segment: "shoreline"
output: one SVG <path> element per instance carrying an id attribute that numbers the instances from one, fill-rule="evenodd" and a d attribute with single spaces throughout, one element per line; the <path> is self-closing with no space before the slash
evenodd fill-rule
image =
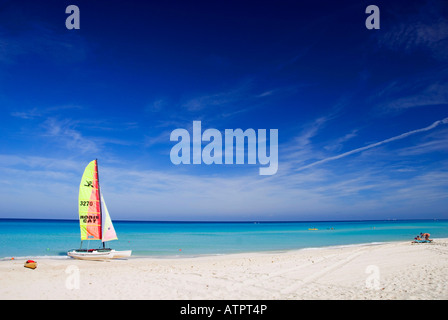
<path id="1" fill-rule="evenodd" d="M 407 241 L 401 240 L 392 241 L 359 243 L 349 244 L 333 245 L 318 247 L 310 247 L 290 249 L 269 250 L 263 251 L 248 251 L 224 253 L 208 254 L 210 253 L 202 254 L 197 254 L 185 255 L 181 254 L 173 255 L 133 255 L 126 260 L 139 259 L 189 259 L 208 257 L 213 257 L 246 254 L 275 254 L 293 252 L 297 251 L 329 250 L 334 249 L 354 247 L 363 247 L 374 246 L 397 243 L 408 243 L 413 241 L 411 240 Z M 25 256 L 9 257 L 0 258 L 0 262 L 4 261 L 17 260 L 39 259 L 70 260 L 75 260 L 67 255 L 46 255 L 42 256 L 30 255 Z M 433 241 L 448 241 L 448 238 L 434 238 Z"/>
<path id="2" fill-rule="evenodd" d="M 413 244 L 409 241 L 386 242 L 377 244 L 290 250 L 281 252 L 260 252 L 173 258 L 137 257 L 104 261 L 90 261 L 71 259 L 40 259 L 35 270 L 24 268 L 22 259 L 0 261 L 0 299 L 43 299 L 72 300 L 85 299 L 87 290 L 90 299 L 204 300 L 305 300 L 312 299 L 339 300 L 343 299 L 368 300 L 386 299 L 399 300 L 403 299 L 420 300 L 448 299 L 448 238 L 439 238 L 428 244 Z"/>

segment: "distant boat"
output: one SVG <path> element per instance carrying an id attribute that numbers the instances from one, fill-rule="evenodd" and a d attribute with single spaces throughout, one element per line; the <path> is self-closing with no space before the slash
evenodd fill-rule
<path id="1" fill-rule="evenodd" d="M 100 189 L 98 170 L 98 164 L 97 160 L 93 160 L 87 166 L 82 177 L 79 189 L 79 214 L 81 237 L 81 244 L 80 249 L 74 249 L 67 252 L 67 255 L 76 259 L 91 260 L 122 258 L 131 256 L 132 250 L 118 251 L 105 247 L 105 242 L 118 239 Z M 102 248 L 96 249 L 82 249 L 83 240 L 102 240 Z"/>
<path id="2" fill-rule="evenodd" d="M 319 229 L 315 228 L 310 228 L 308 230 L 312 231 L 316 231 Z"/>

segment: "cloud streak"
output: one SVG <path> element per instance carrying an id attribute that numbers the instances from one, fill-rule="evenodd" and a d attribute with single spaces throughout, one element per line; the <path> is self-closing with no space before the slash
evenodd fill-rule
<path id="1" fill-rule="evenodd" d="M 406 138 L 407 137 L 421 132 L 425 132 L 433 129 L 440 125 L 444 124 L 448 124 L 448 117 L 441 120 L 436 121 L 432 124 L 428 126 L 423 128 L 410 131 L 391 138 L 386 139 L 382 141 L 370 144 L 366 146 L 349 151 L 341 154 L 323 159 L 301 167 L 295 170 L 297 171 L 301 171 L 315 166 L 320 164 L 339 159 L 346 157 L 353 154 L 362 152 L 366 150 L 380 146 L 388 143 L 394 141 Z"/>
<path id="2" fill-rule="evenodd" d="M 411 14 L 403 18 L 402 22 L 391 27 L 389 31 L 379 38 L 379 44 L 395 51 L 400 50 L 409 54 L 419 49 L 424 49 L 428 50 L 434 58 L 442 60 L 447 58 L 448 23 L 443 14 L 444 6 L 442 1 L 431 1 L 427 3 L 425 2 L 417 9 L 415 14 Z"/>

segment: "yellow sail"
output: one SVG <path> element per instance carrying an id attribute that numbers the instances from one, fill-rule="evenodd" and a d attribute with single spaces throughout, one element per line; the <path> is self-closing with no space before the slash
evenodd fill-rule
<path id="1" fill-rule="evenodd" d="M 90 162 L 86 168 L 82 177 L 79 189 L 79 215 L 81 235 L 81 240 L 102 240 L 101 219 L 101 212 L 98 176 L 98 171 L 97 160 L 95 160 Z"/>

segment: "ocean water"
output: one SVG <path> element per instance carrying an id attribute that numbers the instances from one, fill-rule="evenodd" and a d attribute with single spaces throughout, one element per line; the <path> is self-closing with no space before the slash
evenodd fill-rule
<path id="1" fill-rule="evenodd" d="M 250 252 L 273 251 L 375 243 L 395 241 L 412 241 L 415 236 L 421 232 L 431 233 L 431 238 L 448 238 L 448 220 L 399 220 L 397 221 L 354 221 L 332 222 L 153 222 L 131 221 L 115 221 L 114 224 L 119 240 L 109 242 L 107 246 L 119 250 L 133 249 L 133 256 L 174 257 L 188 257 L 192 256 Z M 79 222 L 74 220 L 39 220 L 17 219 L 0 219 L 0 259 L 41 257 L 45 256 L 67 258 L 66 254 L 69 249 L 79 248 L 80 244 Z M 102 244 L 98 241 L 84 241 L 83 248 L 98 248 Z M 310 232 L 309 228 L 319 229 Z"/>

